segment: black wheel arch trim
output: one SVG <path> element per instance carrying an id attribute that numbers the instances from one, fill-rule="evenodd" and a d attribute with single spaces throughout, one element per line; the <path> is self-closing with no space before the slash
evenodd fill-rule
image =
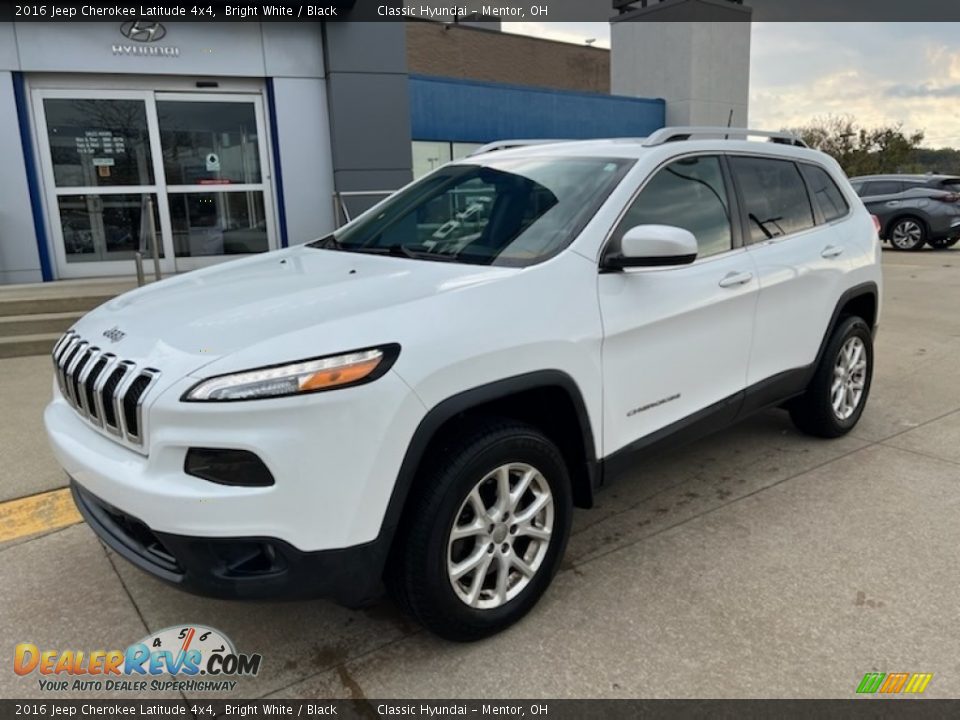
<path id="1" fill-rule="evenodd" d="M 871 334 L 875 336 L 878 325 L 879 306 L 879 292 L 877 284 L 873 281 L 869 281 L 850 288 L 841 295 L 837 302 L 823 337 L 814 362 L 808 369 L 808 374 L 805 385 L 811 380 L 825 353 L 828 343 L 840 320 L 843 310 L 849 302 L 860 297 L 869 296 L 873 298 L 875 314 L 870 328 Z"/>
<path id="2" fill-rule="evenodd" d="M 418 425 L 408 445 L 390 497 L 376 542 L 381 546 L 384 564 L 386 562 L 419 468 L 430 443 L 445 424 L 459 415 L 477 407 L 527 391 L 557 387 L 566 392 L 577 416 L 585 461 L 586 487 L 573 488 L 576 506 L 581 507 L 592 507 L 593 490 L 600 484 L 599 464 L 596 455 L 592 426 L 580 388 L 569 374 L 560 370 L 542 370 L 514 376 L 472 388 L 443 400 L 427 412 Z"/>

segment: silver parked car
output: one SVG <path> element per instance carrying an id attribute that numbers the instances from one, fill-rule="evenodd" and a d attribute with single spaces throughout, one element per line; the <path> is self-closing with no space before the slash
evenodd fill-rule
<path id="1" fill-rule="evenodd" d="M 870 212 L 879 218 L 882 237 L 898 250 L 919 250 L 925 243 L 938 250 L 954 246 L 960 239 L 960 177 L 945 175 L 920 175 L 893 174 L 851 177 L 851 184 Z"/>

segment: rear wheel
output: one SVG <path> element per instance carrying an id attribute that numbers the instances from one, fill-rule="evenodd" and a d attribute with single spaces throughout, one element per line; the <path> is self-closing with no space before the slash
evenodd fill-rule
<path id="1" fill-rule="evenodd" d="M 789 409 L 791 418 L 799 430 L 811 435 L 828 438 L 840 437 L 850 431 L 860 419 L 870 391 L 873 368 L 873 354 L 872 335 L 869 327 L 861 318 L 854 316 L 842 320 L 832 335 L 822 359 L 804 395 L 790 402 Z"/>
<path id="2" fill-rule="evenodd" d="M 888 236 L 892 246 L 897 250 L 908 251 L 919 250 L 927 240 L 927 232 L 923 221 L 911 216 L 896 219 L 890 226 Z"/>
<path id="3" fill-rule="evenodd" d="M 428 459 L 430 468 L 422 479 L 423 492 L 410 512 L 388 572 L 388 586 L 401 605 L 430 630 L 450 640 L 471 641 L 497 633 L 523 617 L 537 603 L 558 569 L 570 531 L 572 504 L 569 475 L 559 449 L 536 428 L 522 423 L 504 420 L 488 422 L 461 435 L 442 449 L 442 456 Z"/>

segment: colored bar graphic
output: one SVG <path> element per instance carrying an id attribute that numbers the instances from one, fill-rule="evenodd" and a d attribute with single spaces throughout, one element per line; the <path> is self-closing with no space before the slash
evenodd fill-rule
<path id="1" fill-rule="evenodd" d="M 931 673 L 914 673 L 903 692 L 910 693 L 923 693 L 932 678 L 933 674 Z"/>
<path id="2" fill-rule="evenodd" d="M 880 689 L 880 693 L 899 693 L 905 684 L 909 676 L 909 673 L 892 673 L 887 675 L 887 677 Z"/>
<path id="3" fill-rule="evenodd" d="M 878 690 L 885 677 L 885 673 L 866 673 L 856 691 L 857 693 L 870 694 L 876 693 Z"/>
<path id="4" fill-rule="evenodd" d="M 865 674 L 856 690 L 857 694 L 873 694 L 878 692 L 885 694 L 897 694 L 902 692 L 916 694 L 923 693 L 933 677 L 933 673 L 878 673 L 874 672 Z"/>

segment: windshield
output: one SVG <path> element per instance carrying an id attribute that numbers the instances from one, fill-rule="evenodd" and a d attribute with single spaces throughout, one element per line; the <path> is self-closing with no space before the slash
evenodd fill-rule
<path id="1" fill-rule="evenodd" d="M 443 167 L 380 204 L 375 211 L 360 217 L 327 238 L 309 244 L 313 247 L 473 264 L 524 266 L 545 260 L 564 249 L 586 224 L 632 164 L 633 160 L 584 157 L 561 158 L 536 157 L 492 160 L 482 165 L 464 164 Z"/>

